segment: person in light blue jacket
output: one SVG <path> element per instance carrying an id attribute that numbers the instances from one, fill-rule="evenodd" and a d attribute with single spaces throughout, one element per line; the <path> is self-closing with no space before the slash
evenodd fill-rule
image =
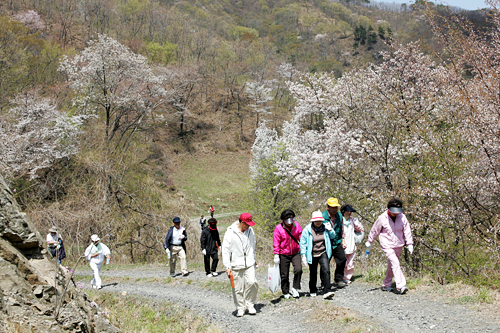
<path id="1" fill-rule="evenodd" d="M 323 298 L 327 299 L 332 297 L 335 293 L 331 290 L 330 275 L 330 270 L 329 266 L 332 253 L 331 239 L 335 237 L 336 234 L 330 222 L 324 223 L 323 215 L 320 211 L 312 212 L 311 223 L 304 227 L 300 241 L 301 254 L 304 265 L 309 265 L 310 273 L 309 290 L 310 288 L 310 296 L 317 296 L 317 268 L 319 263 L 320 269 L 320 277 L 323 288 Z"/>

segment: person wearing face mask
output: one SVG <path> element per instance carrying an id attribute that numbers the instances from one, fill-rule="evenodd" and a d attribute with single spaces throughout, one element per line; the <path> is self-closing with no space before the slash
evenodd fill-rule
<path id="1" fill-rule="evenodd" d="M 400 294 L 404 294 L 409 290 L 406 286 L 406 281 L 401 269 L 399 261 L 399 257 L 406 242 L 407 247 L 410 253 L 413 254 L 413 242 L 411 228 L 403 210 L 403 202 L 397 198 L 391 198 L 387 205 L 387 211 L 380 215 L 371 228 L 366 245 L 367 249 L 366 253 L 369 254 L 373 241 L 379 236 L 380 245 L 388 260 L 388 266 L 382 288 L 383 291 L 392 291 L 392 279 L 394 278 L 398 290 Z"/>
<path id="2" fill-rule="evenodd" d="M 344 249 L 346 258 L 346 263 L 344 271 L 344 281 L 347 285 L 351 283 L 351 278 L 354 272 L 354 258 L 356 253 L 355 236 L 355 232 L 364 234 L 364 230 L 362 225 L 356 217 L 351 216 L 351 214 L 357 212 L 351 205 L 345 204 L 341 206 L 340 211 L 343 217 L 343 221 L 344 239 L 346 243 L 346 248 Z"/>
<path id="3" fill-rule="evenodd" d="M 302 228 L 298 222 L 294 220 L 295 214 L 292 210 L 288 209 L 282 212 L 281 217 L 282 222 L 276 226 L 273 237 L 274 257 L 275 264 L 279 264 L 280 272 L 282 293 L 283 293 L 285 300 L 291 297 L 298 298 L 299 296 L 298 289 L 301 290 L 301 283 L 302 269 L 300 251 L 300 240 L 302 232 Z M 294 287 L 290 288 L 289 278 L 290 262 L 293 266 L 294 273 L 293 286 Z"/>
<path id="4" fill-rule="evenodd" d="M 219 275 L 216 270 L 219 259 L 218 258 L 218 249 L 220 248 L 221 244 L 219 233 L 217 229 L 217 220 L 214 218 L 210 218 L 208 221 L 208 226 L 204 227 L 201 236 L 200 240 L 202 252 L 204 256 L 204 261 L 205 269 L 207 277 L 214 277 Z M 210 266 L 210 258 L 212 258 L 212 266 Z"/>
<path id="5" fill-rule="evenodd" d="M 106 258 L 106 264 L 109 264 L 110 258 L 110 251 L 108 247 L 104 244 L 100 242 L 100 238 L 95 234 L 91 236 L 91 244 L 87 247 L 85 251 L 85 255 L 94 274 L 91 284 L 94 289 L 101 289 L 102 285 L 102 281 L 100 277 L 100 270 Z"/>

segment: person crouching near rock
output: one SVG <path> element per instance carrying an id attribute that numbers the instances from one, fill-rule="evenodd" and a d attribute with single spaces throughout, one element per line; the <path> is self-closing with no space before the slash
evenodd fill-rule
<path id="1" fill-rule="evenodd" d="M 305 266 L 309 265 L 310 273 L 309 287 L 310 291 L 310 296 L 317 296 L 317 268 L 319 263 L 320 269 L 320 277 L 324 292 L 322 297 L 326 299 L 333 297 L 335 293 L 331 290 L 330 269 L 330 260 L 332 256 L 332 250 L 331 241 L 336 235 L 330 222 L 323 223 L 324 219 L 321 211 L 316 211 L 312 213 L 311 223 L 305 226 L 301 236 L 300 245 L 302 260 Z"/>
<path id="2" fill-rule="evenodd" d="M 226 272 L 229 278 L 233 274 L 235 287 L 233 295 L 235 304 L 237 311 L 237 317 L 242 317 L 247 309 L 250 315 L 255 315 L 256 311 L 254 306 L 258 290 L 258 285 L 255 274 L 256 256 L 255 252 L 256 246 L 256 241 L 255 234 L 252 227 L 255 223 L 252 219 L 252 215 L 248 213 L 244 213 L 240 215 L 239 221 L 234 222 L 227 230 L 224 236 L 222 247 L 222 251 L 223 263 L 226 268 Z"/>
<path id="3" fill-rule="evenodd" d="M 110 258 L 110 251 L 108 247 L 104 244 L 100 242 L 99 236 L 95 234 L 91 236 L 91 244 L 87 247 L 85 251 L 85 255 L 94 274 L 91 284 L 94 289 L 102 289 L 102 281 L 100 277 L 100 270 L 106 258 L 106 263 L 109 264 Z"/>
<path id="4" fill-rule="evenodd" d="M 399 199 L 393 198 L 389 200 L 387 207 L 389 209 L 378 217 L 371 229 L 366 244 L 367 249 L 366 253 L 369 254 L 372 244 L 378 235 L 381 247 L 388 259 L 388 266 L 382 288 L 383 291 L 392 291 L 392 278 L 394 277 L 396 283 L 396 287 L 400 294 L 404 294 L 409 290 L 406 286 L 406 281 L 401 269 L 399 258 L 406 241 L 410 254 L 413 253 L 413 240 L 410 225 L 403 211 L 403 202 Z"/>
<path id="5" fill-rule="evenodd" d="M 219 259 L 218 256 L 218 250 L 221 245 L 220 237 L 217 228 L 217 220 L 214 218 L 210 218 L 208 221 L 208 226 L 204 228 L 201 234 L 200 240 L 202 252 L 204 256 L 204 264 L 207 277 L 214 277 L 218 275 L 216 270 Z M 212 258 L 212 265 L 210 268 L 210 258 Z"/>
<path id="6" fill-rule="evenodd" d="M 292 210 L 288 209 L 282 212 L 281 217 L 282 223 L 278 224 L 275 228 L 273 236 L 274 258 L 274 263 L 279 264 L 280 272 L 282 293 L 283 293 L 285 299 L 290 298 L 290 293 L 293 298 L 299 298 L 299 293 L 297 289 L 301 290 L 301 283 L 302 269 L 300 251 L 300 240 L 302 232 L 302 228 L 297 221 L 294 220 L 295 214 Z M 294 272 L 293 287 L 290 289 L 289 275 L 290 263 L 292 263 Z"/>

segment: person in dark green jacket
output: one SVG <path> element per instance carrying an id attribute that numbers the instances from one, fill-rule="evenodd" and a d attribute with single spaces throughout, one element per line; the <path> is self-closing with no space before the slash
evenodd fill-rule
<path id="1" fill-rule="evenodd" d="M 344 271 L 346 263 L 346 258 L 344 250 L 346 248 L 346 244 L 343 238 L 344 237 L 343 228 L 343 218 L 339 210 L 340 206 L 338 199 L 333 197 L 328 199 L 327 204 L 327 210 L 322 213 L 325 220 L 324 223 L 330 222 L 335 232 L 335 236 L 331 239 L 332 249 L 332 257 L 334 257 L 336 263 L 336 267 L 334 275 L 334 280 L 338 287 L 345 287 L 346 283 L 343 281 Z"/>

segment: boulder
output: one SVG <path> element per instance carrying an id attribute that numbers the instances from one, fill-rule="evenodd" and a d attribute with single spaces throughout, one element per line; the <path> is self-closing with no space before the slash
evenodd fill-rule
<path id="1" fill-rule="evenodd" d="M 68 281 L 65 273 L 47 251 L 45 241 L 29 219 L 20 209 L 5 181 L 0 174 L 0 333 L 9 332 L 117 332 L 116 328 L 94 307 L 90 305 L 92 301 L 88 296 Z"/>

